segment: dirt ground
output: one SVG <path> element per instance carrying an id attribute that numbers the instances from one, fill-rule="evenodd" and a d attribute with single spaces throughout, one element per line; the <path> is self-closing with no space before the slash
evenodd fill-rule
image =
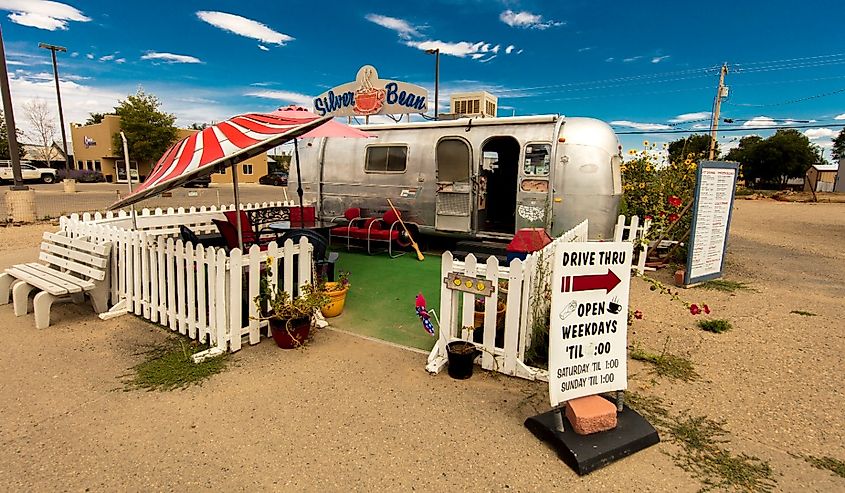
<path id="1" fill-rule="evenodd" d="M 446 491 L 697 491 L 702 484 L 672 461 L 678 446 L 665 442 L 580 478 L 522 426 L 525 418 L 548 409 L 546 385 L 481 374 L 466 381 L 454 381 L 444 373 L 432 377 L 424 371 L 425 355 L 331 331 L 321 331 L 306 350 L 283 352 L 267 341 L 234 354 L 232 367 L 198 387 L 172 392 L 122 391 L 121 376 L 142 358 L 142 349 L 167 337 L 166 331 L 129 315 L 103 323 L 86 306 L 56 305 L 51 328 L 37 331 L 30 316 L 15 318 L 9 305 L 0 307 L 3 351 L 0 355 L 0 468 L 6 491 L 83 490 L 180 491 L 201 489 L 315 491 Z M 711 306 L 711 317 L 729 319 L 735 329 L 719 335 L 701 331 L 683 307 L 651 291 L 637 278 L 632 285 L 632 305 L 645 315 L 630 328 L 629 340 L 658 353 L 666 344 L 670 352 L 688 356 L 702 378 L 689 383 L 653 377 L 642 362 L 630 362 L 630 387 L 640 394 L 661 397 L 674 414 L 684 412 L 724 420 L 730 441 L 722 446 L 735 454 L 746 453 L 770 462 L 779 491 L 844 491 L 845 480 L 812 467 L 789 452 L 845 459 L 845 419 L 842 414 L 845 341 L 841 319 L 845 301 L 845 205 L 788 203 L 738 200 L 732 226 L 726 278 L 748 283 L 754 290 L 725 293 L 698 289 L 684 290 L 683 298 Z M 35 258 L 43 225 L 0 228 L 0 267 Z M 816 313 L 812 318 L 789 313 L 792 309 Z"/>

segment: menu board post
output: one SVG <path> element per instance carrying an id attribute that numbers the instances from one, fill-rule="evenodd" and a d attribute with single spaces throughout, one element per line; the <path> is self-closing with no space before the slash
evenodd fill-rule
<path id="1" fill-rule="evenodd" d="M 697 168 L 693 212 L 684 281 L 685 287 L 721 277 L 723 269 L 729 229 L 735 193 L 739 163 L 723 161 L 701 161 Z"/>

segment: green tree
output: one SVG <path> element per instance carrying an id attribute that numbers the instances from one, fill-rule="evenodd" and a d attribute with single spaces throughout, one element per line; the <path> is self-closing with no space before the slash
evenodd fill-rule
<path id="1" fill-rule="evenodd" d="M 193 122 L 189 127 L 189 129 L 200 131 L 205 129 L 211 125 L 208 123 L 199 123 Z"/>
<path id="2" fill-rule="evenodd" d="M 677 163 L 685 161 L 687 159 L 697 162 L 701 159 L 707 159 L 709 156 L 709 148 L 711 139 L 710 135 L 702 134 L 692 134 L 687 137 L 676 140 L 669 143 L 667 148 L 669 156 L 669 162 Z M 720 155 L 719 148 L 717 143 L 714 156 L 716 160 Z"/>
<path id="3" fill-rule="evenodd" d="M 774 185 L 780 187 L 784 187 L 788 179 L 802 177 L 810 166 L 824 162 L 821 150 L 799 131 L 794 129 L 779 130 L 773 135 L 765 139 L 755 136 L 751 136 L 741 139 L 739 146 L 728 154 L 728 159 L 740 162 L 743 176 L 749 185 L 754 184 L 758 186 Z"/>
<path id="4" fill-rule="evenodd" d="M 160 102 L 154 95 L 144 93 L 141 89 L 134 95 L 130 95 L 124 100 L 120 101 L 114 113 L 121 118 L 121 129 L 125 134 L 129 145 L 130 159 L 142 162 L 149 162 L 158 159 L 177 138 L 177 130 L 174 125 L 175 115 L 165 113 L 159 110 Z M 122 141 L 118 132 L 113 136 L 113 149 L 122 149 Z"/>
<path id="5" fill-rule="evenodd" d="M 831 152 L 832 157 L 835 161 L 845 157 L 845 127 L 839 133 L 833 140 L 833 146 Z"/>
<path id="6" fill-rule="evenodd" d="M 8 135 L 5 118 L 1 109 L 0 111 L 0 159 L 4 160 L 8 160 L 10 159 Z M 25 153 L 24 148 L 20 144 L 23 135 L 19 128 L 17 129 L 18 153 L 20 158 L 23 158 Z"/>
<path id="7" fill-rule="evenodd" d="M 84 124 L 85 125 L 87 125 L 98 124 L 102 122 L 106 114 L 107 113 L 90 113 Z"/>

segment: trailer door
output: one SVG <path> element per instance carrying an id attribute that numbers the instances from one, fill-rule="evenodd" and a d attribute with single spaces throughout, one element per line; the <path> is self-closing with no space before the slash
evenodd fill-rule
<path id="1" fill-rule="evenodd" d="M 437 143 L 436 156 L 437 187 L 435 229 L 444 231 L 471 232 L 471 218 L 473 200 L 470 179 L 471 174 L 472 154 L 471 148 L 465 140 L 458 138 L 444 138 Z"/>
<path id="2" fill-rule="evenodd" d="M 516 229 L 529 228 L 545 228 L 549 222 L 547 214 L 551 209 L 549 205 L 549 182 L 551 151 L 551 144 L 544 142 L 533 142 L 525 145 L 522 164 L 519 173 L 519 187 L 517 193 L 517 200 Z"/>

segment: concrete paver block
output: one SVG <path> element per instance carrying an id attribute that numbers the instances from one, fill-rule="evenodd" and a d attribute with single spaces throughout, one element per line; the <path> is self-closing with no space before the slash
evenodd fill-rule
<path id="1" fill-rule="evenodd" d="M 617 426 L 617 414 L 615 405 L 609 401 L 597 395 L 593 395 L 571 400 L 567 402 L 566 411 L 566 416 L 577 434 L 586 435 L 612 429 Z"/>

